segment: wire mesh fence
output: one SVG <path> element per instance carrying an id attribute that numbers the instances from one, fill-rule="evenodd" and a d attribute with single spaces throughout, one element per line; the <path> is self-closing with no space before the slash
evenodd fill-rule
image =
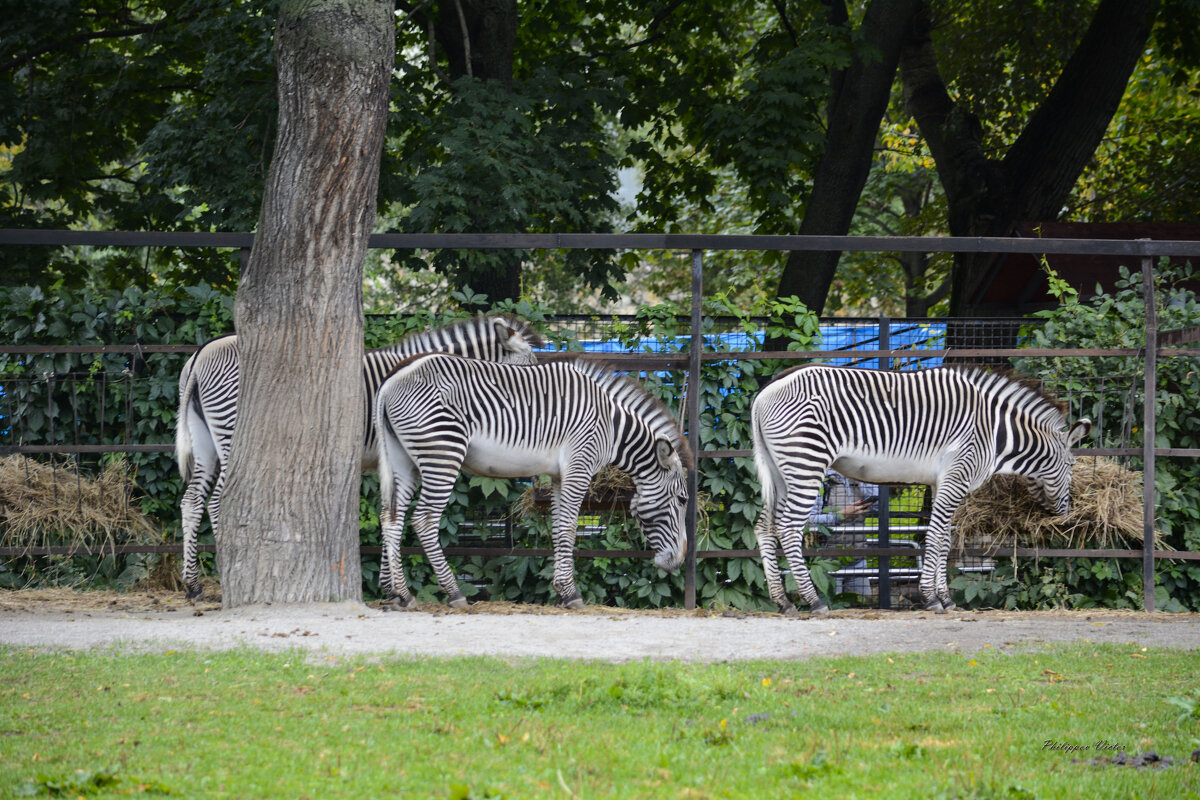
<path id="1" fill-rule="evenodd" d="M 94 370 L 43 370 L 44 385 L 30 372 L 23 373 L 24 386 L 4 378 L 0 399 L 0 454 L 39 455 L 54 452 L 98 454 L 123 449 L 139 457 L 139 479 L 169 462 L 171 404 L 161 404 L 163 385 L 141 387 L 116 376 L 124 368 Z M 457 235 L 373 235 L 372 247 L 617 247 L 692 250 L 695 304 L 699 300 L 700 251 L 711 249 L 808 249 L 1042 253 L 1075 252 L 1119 254 L 1141 259 L 1149 287 L 1151 255 L 1196 255 L 1197 243 L 1161 243 L 1037 240 L 947 240 L 938 244 L 918 238 L 785 237 Z M 822 325 L 809 350 L 792 354 L 799 359 L 824 359 L 876 369 L 918 369 L 943 364 L 978 364 L 1007 370 L 1016 350 L 1025 346 L 1032 321 L 1024 318 L 975 320 L 831 320 Z M 626 356 L 635 352 L 647 358 L 643 367 L 622 363 L 678 398 L 677 409 L 691 408 L 689 428 L 737 416 L 734 402 L 719 398 L 697 411 L 698 391 L 687 397 L 686 362 L 672 356 L 696 353 L 691 337 L 695 321 L 673 320 L 676 330 L 664 338 L 661 318 L 652 333 L 646 320 L 636 317 L 551 318 L 548 327 L 554 349 Z M 1144 452 L 1149 477 L 1153 475 L 1154 441 L 1137 445 L 1153 427 L 1154 325 L 1148 305 L 1147 351 L 1104 352 L 1128 359 L 1128 368 L 1106 371 L 1104 378 L 1044 384 L 1076 413 L 1090 413 L 1098 424 L 1097 442 L 1127 459 Z M 832 567 L 839 585 L 872 590 L 870 577 L 858 572 L 878 569 L 874 591 L 881 597 L 901 597 L 906 570 L 919 563 L 920 552 L 899 554 L 895 550 L 919 550 L 920 529 L 928 493 L 923 489 L 895 488 L 881 507 L 875 531 L 841 532 L 860 545 Z M 737 370 L 741 361 L 761 356 L 768 343 L 761 332 L 732 319 L 713 319 L 704 333 L 702 364 Z M 70 245 L 167 246 L 170 234 L 7 231 L 1 242 Z M 747 447 L 743 437 L 731 436 L 701 452 L 702 463 L 744 465 Z M 701 557 L 734 560 L 754 555 L 715 541 Z M 1153 543 L 1145 546 L 1146 608 L 1153 607 Z M 42 413 L 40 442 L 20 414 L 35 422 Z M 839 548 L 817 546 L 814 556 L 839 556 Z M 710 501 L 726 514 L 735 503 L 719 497 Z M 480 541 L 493 541 L 494 524 L 485 522 Z M 518 535 L 507 522 L 503 542 L 516 544 Z M 9 385 L 24 402 L 13 403 L 6 394 Z M 879 569 L 878 558 L 893 560 L 892 569 Z M 1045 357 L 1090 355 L 1080 351 L 1050 354 Z M 187 246 L 215 246 L 210 240 L 196 240 Z M 1192 456 L 1192 450 L 1167 450 L 1172 455 Z M 172 505 L 178 493 L 159 491 Z M 46 404 L 32 398 L 40 391 L 46 392 Z M 155 405 L 169 409 L 156 419 Z M 89 416 L 104 421 L 100 431 Z"/>
<path id="2" fill-rule="evenodd" d="M 141 467 L 161 475 L 171 469 L 173 399 L 145 367 L 146 359 L 171 359 L 172 364 L 183 362 L 181 353 L 100 354 L 89 368 L 56 372 L 56 354 L 21 354 L 23 374 L 6 376 L 0 386 L 0 452 L 19 453 L 21 458 L 53 459 L 64 450 L 74 451 L 65 461 L 59 457 L 55 474 L 73 471 L 77 480 L 96 474 L 117 453 L 135 453 Z M 909 371 L 948 365 L 1011 369 L 1010 358 L 977 351 L 1011 350 L 1027 343 L 1036 319 L 955 320 L 884 318 L 832 318 L 823 320 L 804 359 L 865 368 Z M 922 561 L 921 549 L 931 498 L 926 486 L 890 486 L 886 507 L 850 525 L 814 527 L 808 545 L 836 562 L 829 565 L 835 592 L 857 596 L 867 605 L 881 602 L 880 556 L 855 553 L 884 543 L 900 552 L 886 557 L 885 604 L 902 607 L 912 601 Z M 687 353 L 691 344 L 690 319 L 657 319 L 652 327 L 638 316 L 555 316 L 546 321 L 547 351 L 619 356 L 646 356 Z M 1096 441 L 1112 448 L 1131 448 L 1142 401 L 1137 359 L 1130 357 L 1128 374 L 1064 381 L 1039 381 L 1039 387 L 1063 400 L 1072 416 L 1091 416 L 1096 422 Z M 452 542 L 457 552 L 522 552 L 550 557 L 544 519 L 548 505 L 533 503 L 525 517 L 515 514 L 510 506 L 481 502 L 455 526 Z M 708 319 L 703 344 L 706 353 L 730 353 L 730 359 L 705 363 L 707 371 L 738 372 L 740 355 L 761 352 L 766 345 L 766 320 L 717 317 Z M 580 548 L 604 551 L 605 531 L 628 523 L 626 511 L 590 511 L 582 520 Z M 676 367 L 638 371 L 682 415 L 687 370 Z M 737 399 L 720 393 L 707 399 L 708 424 L 719 429 L 722 417 L 737 418 L 747 410 Z M 749 440 L 728 440 L 725 455 L 710 452 L 699 468 L 702 472 L 715 462 L 735 462 L 748 471 Z M 958 553 L 958 570 L 985 572 L 995 567 L 993 557 Z M 700 547 L 710 559 L 742 550 L 704 546 L 707 531 L 700 531 Z M 729 511 L 726 497 L 708 497 L 708 511 L 718 514 Z M 124 494 L 127 513 L 135 513 L 133 491 Z M 975 355 L 957 356 L 951 342 Z M 618 554 L 641 552 L 627 547 Z"/>

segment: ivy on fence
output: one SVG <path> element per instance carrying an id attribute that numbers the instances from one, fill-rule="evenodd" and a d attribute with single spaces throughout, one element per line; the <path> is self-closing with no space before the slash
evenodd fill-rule
<path id="1" fill-rule="evenodd" d="M 0 443 L 173 443 L 178 373 L 187 355 L 59 354 L 50 356 L 0 355 Z M 33 288 L 0 288 L 0 332 L 11 344 L 197 344 L 232 329 L 232 297 L 204 284 L 172 293 L 136 290 L 50 295 Z M 1140 571 L 1113 561 L 1073 559 L 1003 564 L 991 575 L 960 575 L 953 579 L 958 601 L 972 607 L 1139 606 Z M 535 514 L 513 521 L 513 508 L 529 487 L 526 482 L 461 476 L 442 524 L 442 543 L 549 548 L 549 515 Z M 700 447 L 706 451 L 749 448 L 749 408 L 755 394 L 776 372 L 794 362 L 739 360 L 705 360 L 698 382 Z M 1034 347 L 1141 346 L 1141 286 L 1137 276 L 1125 275 L 1116 293 L 1084 306 L 1070 297 L 1028 335 Z M 755 549 L 753 526 L 760 508 L 758 480 L 749 457 L 700 460 L 701 550 Z M 661 572 L 649 559 L 593 558 L 576 560 L 579 586 L 586 602 L 639 607 L 682 606 L 684 576 Z M 789 349 L 810 349 L 821 332 L 816 318 L 791 298 L 747 312 L 718 295 L 706 300 L 702 331 L 708 352 L 730 347 L 718 334 L 734 330 L 788 340 Z M 552 602 L 550 557 L 487 557 L 451 557 L 467 594 L 523 602 Z M 1200 379 L 1193 359 L 1160 361 L 1159 416 L 1163 446 L 1200 447 Z M 1167 458 L 1159 463 L 1159 506 L 1173 546 L 1200 550 L 1200 461 Z M 697 569 L 697 596 L 701 605 L 742 609 L 770 609 L 760 561 L 750 558 L 700 559 Z M 169 539 L 178 539 L 181 484 L 172 454 L 132 454 L 142 510 L 157 520 Z M 678 308 L 669 304 L 641 309 L 634 320 L 613 323 L 610 334 L 624 351 L 687 352 L 690 332 Z M 632 521 L 618 514 L 587 517 L 579 545 L 591 549 L 639 549 L 645 546 Z M 1200 566 L 1163 562 L 1159 566 L 1160 608 L 1200 608 Z M 448 323 L 463 315 L 452 311 L 401 317 L 372 316 L 367 319 L 366 346 L 381 346 L 413 331 Z M 1200 314 L 1195 295 L 1172 287 L 1192 273 L 1164 265 L 1162 327 L 1194 324 Z M 1098 359 L 1014 360 L 1017 371 L 1069 380 L 1086 374 L 1107 375 L 1118 367 Z M 558 350 L 579 351 L 584 347 L 571 333 L 557 330 L 547 309 L 524 302 L 496 306 L 533 321 Z M 380 545 L 378 482 L 375 475 L 363 479 L 360 531 L 365 546 Z M 686 374 L 666 371 L 637 376 L 678 413 Z M 423 556 L 404 558 L 409 581 L 421 599 L 436 599 L 436 583 Z M 832 596 L 838 559 L 809 559 L 819 592 Z M 64 574 L 64 563 L 28 560 L 12 568 L 25 570 L 22 581 Z M 366 597 L 376 596 L 379 556 L 365 556 L 361 564 Z M 1079 402 L 1111 415 L 1128 413 L 1104 396 L 1089 396 L 1084 385 Z M 108 566 L 110 576 L 128 573 L 116 562 Z"/>

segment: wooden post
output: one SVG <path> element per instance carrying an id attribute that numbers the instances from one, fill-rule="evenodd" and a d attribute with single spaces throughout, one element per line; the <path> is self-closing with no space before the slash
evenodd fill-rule
<path id="1" fill-rule="evenodd" d="M 890 486 L 880 485 L 878 489 L 878 547 L 890 547 Z M 891 609 L 890 557 L 884 556 L 878 559 L 879 568 L 878 577 L 878 605 L 880 609 L 887 610 Z M 890 350 L 890 331 L 891 319 L 887 317 L 879 317 L 879 327 L 878 346 L 881 351 Z M 891 369 L 891 358 L 887 356 L 880 356 L 877 365 L 878 370 L 887 371 Z"/>
<path id="2" fill-rule="evenodd" d="M 698 516 L 698 455 L 700 450 L 699 427 L 699 416 L 701 385 L 701 351 L 702 347 L 701 328 L 703 255 L 701 250 L 692 250 L 691 255 L 692 277 L 691 333 L 686 403 L 688 441 L 693 455 L 693 461 L 688 471 L 687 540 L 687 554 L 685 564 L 685 609 L 691 610 L 696 608 L 696 583 Z"/>
<path id="3" fill-rule="evenodd" d="M 1155 571 L 1154 567 L 1155 497 L 1156 397 L 1157 326 L 1152 257 L 1147 256 L 1142 259 L 1142 269 L 1145 310 L 1144 406 L 1143 441 L 1143 538 L 1144 611 L 1151 612 L 1155 610 Z"/>

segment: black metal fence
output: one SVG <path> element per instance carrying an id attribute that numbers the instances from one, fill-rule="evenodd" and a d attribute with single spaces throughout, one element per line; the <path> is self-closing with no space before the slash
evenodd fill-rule
<path id="1" fill-rule="evenodd" d="M 492 248 L 541 249 L 660 249 L 690 252 L 692 270 L 691 305 L 687 353 L 601 353 L 601 358 L 632 371 L 674 370 L 683 374 L 683 424 L 700 459 L 746 457 L 750 449 L 702 450 L 698 444 L 699 392 L 686 391 L 688 383 L 706 361 L 843 359 L 885 370 L 939 361 L 1002 363 L 1013 357 L 1126 357 L 1133 365 L 1127 374 L 1106 376 L 1087 390 L 1127 398 L 1117 419 L 1096 420 L 1102 432 L 1117 427 L 1116 446 L 1080 449 L 1077 454 L 1142 458 L 1144 474 L 1144 544 L 1142 550 L 1005 548 L 1003 556 L 1138 558 L 1143 563 L 1144 609 L 1154 609 L 1154 563 L 1161 558 L 1200 560 L 1200 553 L 1154 549 L 1155 457 L 1198 457 L 1200 448 L 1156 448 L 1155 389 L 1158 358 L 1200 357 L 1200 349 L 1183 347 L 1200 339 L 1197 329 L 1159 333 L 1155 314 L 1153 268 L 1155 257 L 1200 257 L 1200 242 L 1188 241 L 894 237 L 829 237 L 608 234 L 379 234 L 371 236 L 370 247 L 383 249 Z M 830 324 L 873 326 L 875 334 L 836 350 L 764 351 L 752 345 L 709 350 L 701 333 L 701 302 L 703 295 L 703 253 L 707 250 L 815 250 L 905 252 L 1065 253 L 1126 256 L 1140 265 L 1146 301 L 1146 331 L 1144 348 L 1034 350 L 1017 346 L 1016 330 L 1030 320 L 834 320 Z M 254 234 L 0 230 L 0 245 L 148 247 L 234 247 L 248 253 Z M 807 555 L 872 559 L 871 565 L 846 576 L 848 580 L 873 572 L 882 606 L 889 605 L 892 568 L 888 560 L 920 556 L 912 541 L 893 541 L 886 495 L 881 498 L 880 521 L 870 546 L 808 549 Z M 0 443 L 0 454 L 95 454 L 113 452 L 170 452 L 173 445 L 122 440 L 103 444 L 80 444 L 82 418 L 66 409 L 62 427 L 73 432 L 50 443 Z M 755 550 L 697 550 L 697 470 L 690 470 L 689 547 L 685 579 L 685 607 L 695 608 L 697 559 L 758 557 Z M 193 346 L 0 346 L 0 353 L 49 356 L 67 352 L 127 353 L 140 358 L 192 352 Z M 449 555 L 551 555 L 549 550 L 502 547 L 448 547 Z M 130 376 L 103 376 L 98 387 L 95 374 L 83 381 L 48 370 L 42 381 L 76 380 L 71 392 L 104 390 L 104 382 L 120 382 Z M 927 337 L 920 347 L 902 339 L 914 328 L 943 326 L 942 341 Z M 579 557 L 651 557 L 648 551 L 583 550 Z M 125 547 L 126 552 L 179 552 L 178 544 Z M 1132 447 L 1127 432 L 1140 421 L 1143 446 Z M 962 555 L 987 558 L 999 555 L 991 549 L 966 549 Z M 1069 402 L 1080 387 L 1049 387 Z M 5 423 L 19 436 L 21 421 L 7 417 Z M 1141 403 L 1142 420 L 1133 420 L 1130 411 Z M 0 556 L 27 555 L 30 551 L 8 552 L 0 548 Z M 129 403 L 136 392 L 131 389 L 123 395 Z"/>

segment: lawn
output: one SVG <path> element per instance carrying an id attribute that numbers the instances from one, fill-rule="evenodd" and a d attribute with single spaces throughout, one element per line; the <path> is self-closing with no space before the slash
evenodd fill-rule
<path id="1" fill-rule="evenodd" d="M 47 653 L 0 647 L 0 797 L 65 796 L 520 798 L 783 798 L 812 793 L 831 798 L 1172 798 L 1200 796 L 1200 765 L 1189 760 L 1200 741 L 1200 652 L 1090 645 L 1042 647 L 1021 653 L 929 654 L 704 665 L 649 661 L 618 665 L 551 660 L 316 658 L 301 652 Z M 1169 766 L 1135 767 L 1108 763 L 1116 755 L 1136 756 L 1151 751 L 1174 761 Z"/>

